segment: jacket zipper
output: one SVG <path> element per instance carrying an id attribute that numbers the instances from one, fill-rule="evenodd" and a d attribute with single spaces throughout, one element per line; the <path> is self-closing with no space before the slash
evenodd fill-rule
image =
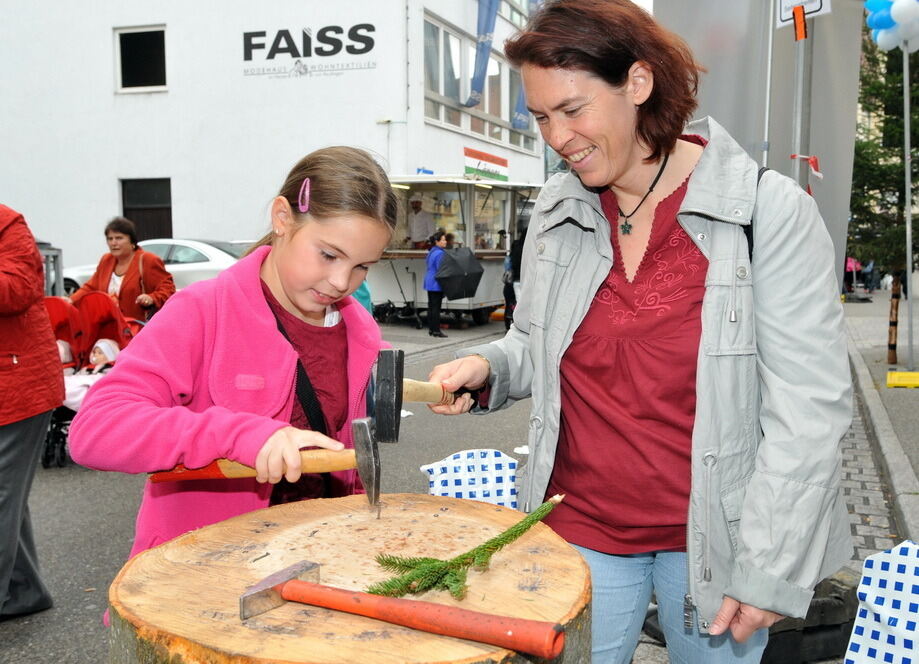
<path id="1" fill-rule="evenodd" d="M 715 455 L 710 452 L 703 455 L 703 464 L 705 468 L 705 546 L 703 554 L 703 580 L 707 582 L 711 581 L 711 570 L 709 565 L 711 552 L 711 476 L 712 468 L 716 461 Z"/>

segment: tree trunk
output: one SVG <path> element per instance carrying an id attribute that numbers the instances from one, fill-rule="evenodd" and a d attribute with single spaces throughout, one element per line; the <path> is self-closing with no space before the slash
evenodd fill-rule
<path id="1" fill-rule="evenodd" d="M 523 518 L 520 512 L 480 502 L 412 494 L 386 494 L 380 520 L 362 496 L 291 503 L 249 513 L 194 531 L 130 559 L 112 584 L 109 594 L 112 624 L 110 659 L 111 664 L 201 664 L 274 662 L 299 663 L 508 662 L 546 661 L 481 643 L 426 633 L 386 622 L 291 602 L 241 622 L 238 597 L 252 584 L 303 559 L 320 563 L 320 583 L 356 591 L 393 576 L 374 562 L 378 553 L 448 559 L 475 547 Z M 413 598 L 487 613 L 561 623 L 566 629 L 566 648 L 555 662 L 567 664 L 590 662 L 590 579 L 588 567 L 579 554 L 546 526 L 541 523 L 494 555 L 488 570 L 469 570 L 467 597 L 459 602 L 443 591 L 429 591 Z"/>

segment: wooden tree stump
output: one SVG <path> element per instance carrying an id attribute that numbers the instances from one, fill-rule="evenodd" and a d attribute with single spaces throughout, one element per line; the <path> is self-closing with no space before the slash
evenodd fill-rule
<path id="1" fill-rule="evenodd" d="M 392 576 L 373 560 L 379 552 L 449 559 L 493 537 L 523 517 L 520 512 L 479 502 L 415 494 L 386 494 L 380 520 L 368 507 L 365 496 L 297 502 L 260 510 L 194 531 L 130 559 L 112 584 L 109 594 L 112 624 L 110 659 L 111 664 L 241 664 L 269 662 L 301 663 L 530 662 L 543 660 L 476 642 L 435 635 L 376 620 L 292 602 L 241 622 L 238 597 L 251 585 L 273 573 L 304 559 L 321 564 L 321 584 L 362 591 L 371 584 Z M 494 555 L 487 571 L 469 570 L 467 598 L 459 602 L 445 592 L 432 591 L 411 597 L 493 614 L 556 622 L 566 626 L 566 648 L 555 662 L 567 664 L 590 662 L 590 579 L 588 567 L 579 554 L 544 524 L 539 523 L 519 539 Z"/>

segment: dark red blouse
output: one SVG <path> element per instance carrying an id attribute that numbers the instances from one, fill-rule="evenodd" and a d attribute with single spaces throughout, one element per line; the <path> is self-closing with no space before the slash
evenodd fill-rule
<path id="1" fill-rule="evenodd" d="M 344 426 L 348 414 L 347 351 L 347 340 L 344 320 L 331 327 L 316 326 L 303 321 L 286 311 L 271 293 L 267 285 L 262 281 L 262 290 L 271 309 L 280 320 L 304 366 L 325 417 L 328 435 L 334 439 Z M 271 504 L 285 503 L 308 498 L 346 496 L 346 492 L 338 493 L 331 479 L 318 474 L 305 474 L 293 485 L 284 480 L 277 484 L 272 494 Z M 291 425 L 300 429 L 315 429 L 310 424 L 295 394 Z"/>
<path id="2" fill-rule="evenodd" d="M 561 362 L 561 429 L 554 468 L 547 494 L 566 493 L 566 500 L 545 519 L 548 524 L 570 542 L 613 555 L 685 548 L 690 478 L 691 439 L 695 412 L 696 370 L 701 331 L 701 312 L 707 260 L 677 222 L 676 213 L 686 193 L 687 181 L 656 206 L 649 243 L 632 282 L 627 281 L 621 261 L 617 260 L 598 291 Z M 612 229 L 617 229 L 618 213 L 615 195 L 608 190 L 599 197 Z M 620 255 L 616 230 L 612 232 L 614 256 Z"/>

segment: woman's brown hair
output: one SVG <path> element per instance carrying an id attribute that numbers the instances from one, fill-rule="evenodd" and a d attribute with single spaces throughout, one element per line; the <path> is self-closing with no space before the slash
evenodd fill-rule
<path id="1" fill-rule="evenodd" d="M 695 109 L 699 75 L 704 69 L 695 60 L 687 44 L 678 36 L 659 25 L 647 12 L 628 0 L 546 0 L 530 19 L 525 28 L 505 42 L 505 54 L 514 66 L 530 65 L 551 69 L 581 70 L 597 76 L 613 87 L 620 87 L 626 82 L 630 66 L 637 61 L 645 62 L 654 74 L 652 95 L 638 108 L 636 133 L 640 141 L 652 151 L 647 161 L 655 161 L 671 151 Z"/>
<path id="2" fill-rule="evenodd" d="M 374 219 L 386 225 L 390 231 L 394 230 L 399 214 L 400 207 L 399 199 L 393 191 L 386 174 L 376 161 L 364 150 L 343 146 L 334 146 L 317 150 L 302 158 L 289 172 L 278 194 L 288 200 L 298 222 L 305 222 L 306 214 L 298 213 L 298 198 L 305 178 L 310 178 L 309 209 L 309 217 L 319 220 L 339 215 L 356 214 Z M 271 244 L 275 234 L 269 232 L 248 250 L 247 254 L 259 247 Z"/>
<path id="3" fill-rule="evenodd" d="M 132 247 L 136 248 L 137 244 L 137 234 L 135 224 L 130 220 L 124 217 L 119 216 L 114 218 L 105 226 L 104 233 L 107 239 L 109 232 L 119 233 L 128 236 Z"/>

